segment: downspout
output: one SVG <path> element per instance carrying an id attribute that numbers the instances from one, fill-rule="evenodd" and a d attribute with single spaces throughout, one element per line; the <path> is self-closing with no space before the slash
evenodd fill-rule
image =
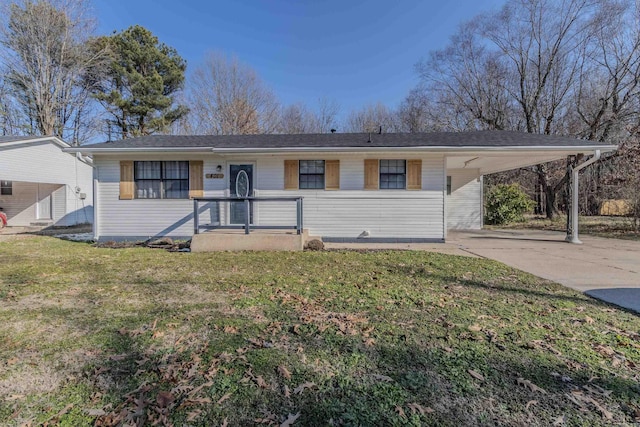
<path id="1" fill-rule="evenodd" d="M 595 150 L 594 154 L 591 158 L 572 169 L 572 194 L 570 230 L 567 231 L 566 241 L 575 244 L 582 244 L 578 237 L 578 232 L 579 226 L 578 222 L 579 206 L 579 171 L 584 168 L 594 163 L 600 159 L 601 155 L 600 150 Z"/>

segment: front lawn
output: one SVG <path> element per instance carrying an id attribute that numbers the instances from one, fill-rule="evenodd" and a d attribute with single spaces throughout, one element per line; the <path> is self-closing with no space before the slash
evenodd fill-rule
<path id="1" fill-rule="evenodd" d="M 37 236 L 0 243 L 0 425 L 274 425 L 278 426 L 381 425 L 583 425 L 632 424 L 640 420 L 640 318 L 544 280 L 488 260 L 411 251 L 268 253 L 171 253 L 143 248 L 109 249 Z"/>

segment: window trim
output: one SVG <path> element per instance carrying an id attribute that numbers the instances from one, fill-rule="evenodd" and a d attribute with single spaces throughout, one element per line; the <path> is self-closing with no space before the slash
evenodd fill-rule
<path id="1" fill-rule="evenodd" d="M 0 195 L 5 196 L 12 196 L 13 194 L 13 181 L 9 180 L 0 180 Z"/>
<path id="2" fill-rule="evenodd" d="M 326 163 L 324 159 L 303 159 L 298 161 L 298 190 L 326 190 Z M 302 173 L 302 162 L 322 162 L 322 174 L 316 173 Z M 302 178 L 303 174 L 305 176 L 322 176 L 322 187 L 302 187 Z"/>
<path id="3" fill-rule="evenodd" d="M 378 183 L 379 181 L 378 188 L 380 190 L 407 190 L 407 159 L 379 159 L 378 164 Z M 382 162 L 384 161 L 386 162 L 391 161 L 397 162 L 399 161 L 403 162 L 404 166 L 404 173 L 382 173 Z M 384 175 L 393 176 L 397 176 L 402 175 L 404 179 L 404 186 L 400 188 L 383 187 L 383 183 L 382 176 Z"/>
<path id="4" fill-rule="evenodd" d="M 134 199 L 145 200 L 186 200 L 190 199 L 191 180 L 190 177 L 191 165 L 189 161 L 163 160 L 142 160 L 133 162 L 133 169 Z M 151 163 L 153 162 L 160 163 L 160 178 L 142 179 L 137 177 L 137 167 L 139 163 Z M 159 181 L 160 184 L 159 189 L 159 197 L 138 197 L 138 181 Z M 170 162 L 174 162 L 186 164 L 187 169 L 186 178 L 165 178 L 165 165 Z M 165 186 L 167 181 L 178 181 L 185 182 L 187 184 L 184 197 L 166 197 L 166 190 Z"/>

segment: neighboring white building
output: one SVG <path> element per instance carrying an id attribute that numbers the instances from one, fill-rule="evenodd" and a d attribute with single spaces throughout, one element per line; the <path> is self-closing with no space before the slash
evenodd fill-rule
<path id="1" fill-rule="evenodd" d="M 63 226 L 93 222 L 93 168 L 90 160 L 79 155 L 62 152 L 71 146 L 56 137 L 13 137 L 1 136 L 0 141 L 0 205 L 8 216 L 8 226 L 50 225 Z"/>
<path id="2" fill-rule="evenodd" d="M 100 240 L 144 239 L 161 236 L 189 238 L 194 232 L 194 198 L 219 198 L 243 195 L 260 198 L 303 197 L 302 217 L 305 229 L 312 235 L 335 241 L 389 241 L 404 242 L 445 241 L 448 229 L 482 229 L 482 175 L 537 164 L 576 154 L 591 154 L 615 150 L 615 146 L 568 138 L 499 131 L 482 132 L 405 134 L 345 134 L 206 136 L 150 136 L 115 142 L 68 148 L 66 152 L 90 154 L 94 160 L 96 201 L 94 235 Z M 198 218 L 200 225 L 221 227 L 240 226 L 245 222 L 243 202 L 217 201 L 199 201 Z M 258 227 L 272 227 L 296 224 L 296 203 L 283 201 L 252 200 L 251 225 Z"/>

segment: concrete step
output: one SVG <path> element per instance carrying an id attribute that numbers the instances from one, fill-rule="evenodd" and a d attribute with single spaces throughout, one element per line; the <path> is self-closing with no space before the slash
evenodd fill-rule
<path id="1" fill-rule="evenodd" d="M 191 252 L 234 251 L 302 251 L 305 243 L 310 238 L 306 229 L 303 234 L 297 235 L 295 231 L 263 230 L 259 230 L 253 231 L 249 234 L 244 234 L 244 230 L 218 230 L 199 234 L 192 236 L 191 247 Z"/>

